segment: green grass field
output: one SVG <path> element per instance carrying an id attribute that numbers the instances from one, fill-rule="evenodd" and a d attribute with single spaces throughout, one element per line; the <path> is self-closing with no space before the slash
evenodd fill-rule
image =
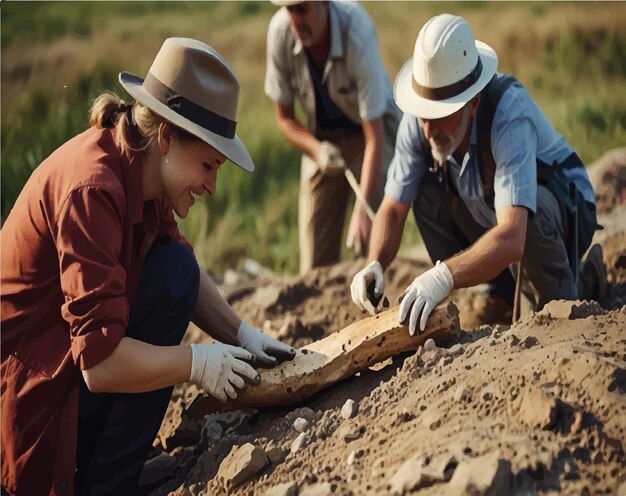
<path id="1" fill-rule="evenodd" d="M 91 100 L 106 88 L 124 94 L 116 79 L 122 69 L 144 76 L 165 37 L 190 36 L 214 46 L 232 65 L 242 84 L 238 132 L 255 160 L 256 171 L 249 175 L 232 166 L 221 169 L 216 196 L 195 205 L 189 217 L 180 221 L 181 229 L 194 244 L 202 266 L 217 271 L 236 266 L 247 256 L 277 271 L 296 272 L 298 264 L 297 221 L 297 189 L 299 157 L 276 131 L 271 101 L 263 94 L 266 28 L 275 9 L 269 2 L 11 2 L 0 5 L 2 22 L 1 211 L 3 221 L 33 169 L 58 146 L 87 127 L 87 113 Z M 364 2 L 377 28 L 382 59 L 392 81 L 404 61 L 411 56 L 415 39 L 425 20 L 438 13 L 451 12 L 465 16 L 473 26 L 476 37 L 492 45 L 499 54 L 501 70 L 518 76 L 554 124 L 588 164 L 606 150 L 626 144 L 626 3 L 507 3 L 474 2 L 420 3 L 416 2 Z M 412 221 L 407 222 L 402 246 L 409 246 L 420 239 Z"/>

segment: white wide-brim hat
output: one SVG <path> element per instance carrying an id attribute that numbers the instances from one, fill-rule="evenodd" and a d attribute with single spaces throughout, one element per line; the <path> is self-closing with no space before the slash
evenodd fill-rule
<path id="1" fill-rule="evenodd" d="M 208 143 L 241 168 L 249 172 L 255 170 L 252 158 L 243 143 L 235 133 L 238 101 L 240 88 L 239 83 L 233 71 L 217 51 L 202 42 L 187 38 L 167 38 L 163 44 L 147 74 L 145 79 L 127 72 L 119 73 L 119 80 L 124 89 L 135 99 L 166 120 Z"/>
<path id="2" fill-rule="evenodd" d="M 414 56 L 405 63 L 397 75 L 394 85 L 394 98 L 402 111 L 424 119 L 437 119 L 449 116 L 460 109 L 486 86 L 496 73 L 498 62 L 497 54 L 491 47 L 480 41 L 475 40 L 471 28 L 464 18 L 447 14 L 443 14 L 430 19 L 419 33 L 415 46 Z"/>

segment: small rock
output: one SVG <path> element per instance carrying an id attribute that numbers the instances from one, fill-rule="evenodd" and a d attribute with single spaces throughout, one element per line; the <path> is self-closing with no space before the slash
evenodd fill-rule
<path id="1" fill-rule="evenodd" d="M 221 424 L 217 422 L 213 421 L 209 421 L 203 425 L 203 429 L 202 433 L 205 438 L 213 440 L 218 440 L 222 438 L 223 433 L 223 429 Z"/>
<path id="2" fill-rule="evenodd" d="M 432 338 L 428 338 L 424 344 L 424 350 L 427 351 L 434 351 L 438 348 L 437 347 L 433 339 Z"/>
<path id="3" fill-rule="evenodd" d="M 291 453 L 295 453 L 296 452 L 305 446 L 306 439 L 306 435 L 303 431 L 303 433 L 300 433 L 292 443 L 291 448 Z"/>
<path id="4" fill-rule="evenodd" d="M 353 399 L 348 399 L 344 404 L 341 409 L 341 415 L 344 419 L 348 419 L 352 418 L 357 414 L 358 410 L 358 405 Z"/>
<path id="5" fill-rule="evenodd" d="M 504 494 L 509 494 L 509 483 L 511 475 L 511 466 L 510 462 L 504 459 L 499 450 L 492 453 L 462 462 L 456 469 L 452 478 L 447 486 L 447 494 L 455 495 L 476 494 L 483 494 L 486 496 L 494 496 Z"/>
<path id="6" fill-rule="evenodd" d="M 294 482 L 285 483 L 279 484 L 270 488 L 265 492 L 265 496 L 295 496 L 297 493 L 297 484 Z"/>
<path id="7" fill-rule="evenodd" d="M 459 401 L 467 399 L 469 396 L 469 391 L 470 391 L 467 385 L 465 384 L 461 384 L 456 388 L 454 396 L 454 401 L 459 402 Z"/>
<path id="8" fill-rule="evenodd" d="M 265 451 L 270 461 L 274 465 L 283 461 L 285 457 L 285 451 L 279 446 L 272 446 Z"/>
<path id="9" fill-rule="evenodd" d="M 309 425 L 309 421 L 306 419 L 301 417 L 297 417 L 293 425 L 295 430 L 301 433 L 305 432 L 308 429 Z"/>
<path id="10" fill-rule="evenodd" d="M 235 446 L 221 464 L 218 471 L 218 478 L 228 484 L 237 485 L 250 479 L 268 464 L 269 460 L 265 452 L 260 448 L 250 443 L 247 443 L 241 446 Z"/>
<path id="11" fill-rule="evenodd" d="M 364 454 L 364 450 L 358 449 L 360 450 L 353 450 L 350 454 L 347 460 L 348 465 L 351 465 L 359 458 Z"/>

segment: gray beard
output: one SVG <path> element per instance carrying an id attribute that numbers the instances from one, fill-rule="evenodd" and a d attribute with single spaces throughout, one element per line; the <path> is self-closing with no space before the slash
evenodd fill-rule
<path id="1" fill-rule="evenodd" d="M 437 145 L 433 138 L 429 140 L 431 150 L 431 154 L 434 160 L 438 164 L 443 164 L 457 149 L 463 139 L 469 120 L 469 107 L 466 106 L 463 111 L 462 119 L 454 133 L 450 136 L 448 145 L 441 147 Z"/>

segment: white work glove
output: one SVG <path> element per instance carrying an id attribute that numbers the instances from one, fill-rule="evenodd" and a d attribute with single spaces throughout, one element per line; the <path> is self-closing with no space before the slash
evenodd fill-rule
<path id="1" fill-rule="evenodd" d="M 378 261 L 373 261 L 354 276 L 353 280 L 350 286 L 351 297 L 353 301 L 361 310 L 365 310 L 371 315 L 375 315 L 378 310 L 378 305 L 376 309 L 370 300 L 369 301 L 367 288 L 374 280 L 374 297 L 380 297 L 384 292 L 384 278 L 382 266 Z"/>
<path id="2" fill-rule="evenodd" d="M 323 175 L 337 175 L 343 173 L 346 166 L 345 162 L 342 156 L 341 151 L 335 144 L 327 141 L 322 141 L 320 147 L 317 164 L 320 170 Z"/>
<path id="3" fill-rule="evenodd" d="M 264 368 L 271 368 L 286 360 L 290 360 L 294 358 L 296 353 L 293 348 L 253 328 L 247 322 L 242 321 L 239 328 L 237 336 L 241 347 L 250 352 L 254 356 L 255 364 Z"/>
<path id="4" fill-rule="evenodd" d="M 403 294 L 404 299 L 402 300 L 399 311 L 399 322 L 402 324 L 406 319 L 410 311 L 409 328 L 409 332 L 413 337 L 417 330 L 417 322 L 421 312 L 420 326 L 419 324 L 420 333 L 424 331 L 428 317 L 433 309 L 443 300 L 447 297 L 454 287 L 454 282 L 453 277 L 449 269 L 443 262 L 437 261 L 435 266 L 419 276 L 407 287 Z"/>
<path id="5" fill-rule="evenodd" d="M 191 372 L 189 380 L 198 385 L 221 402 L 225 402 L 228 398 L 235 399 L 237 395 L 236 388 L 243 389 L 246 378 L 249 382 L 258 383 L 261 379 L 255 369 L 243 360 L 252 361 L 253 357 L 249 352 L 241 348 L 221 343 L 209 344 L 190 344 L 192 351 L 192 361 Z"/>

